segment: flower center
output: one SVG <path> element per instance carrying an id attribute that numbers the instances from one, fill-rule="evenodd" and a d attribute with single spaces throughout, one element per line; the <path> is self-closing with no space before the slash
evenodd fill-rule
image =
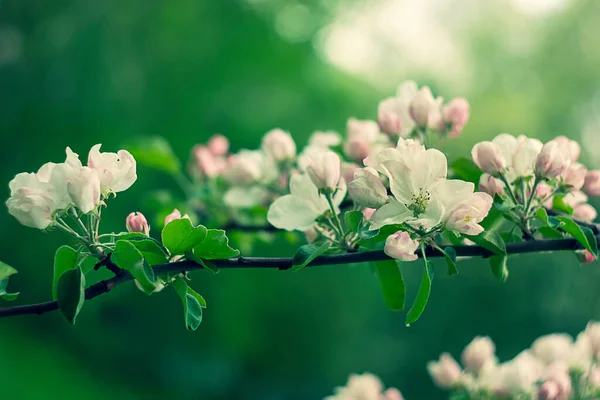
<path id="1" fill-rule="evenodd" d="M 429 192 L 420 187 L 418 193 L 414 193 L 411 197 L 412 204 L 410 204 L 407 208 L 413 212 L 415 218 L 426 211 L 428 204 L 431 199 Z"/>

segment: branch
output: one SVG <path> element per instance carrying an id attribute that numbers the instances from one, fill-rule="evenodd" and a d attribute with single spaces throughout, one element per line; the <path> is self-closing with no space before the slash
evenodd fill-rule
<path id="1" fill-rule="evenodd" d="M 582 248 L 575 239 L 563 239 L 535 240 L 506 244 L 507 254 L 518 254 L 557 251 L 574 251 Z M 293 259 L 289 257 L 239 257 L 225 260 L 211 260 L 214 265 L 221 269 L 236 268 L 276 268 L 280 270 L 292 269 Z M 370 262 L 387 260 L 391 259 L 381 250 L 368 250 L 370 251 L 319 256 L 306 267 Z M 55 300 L 42 303 L 4 308 L 0 308 L 0 318 L 19 315 L 32 314 L 41 314 L 59 309 L 58 304 Z M 86 290 L 85 295 L 86 300 L 90 300 L 105 293 L 125 282 L 134 279 L 127 271 L 119 271 L 114 277 L 92 285 Z M 153 267 L 154 274 L 175 273 L 203 269 L 201 265 L 189 260 L 159 265 Z M 453 246 L 458 257 L 489 257 L 495 253 L 479 246 L 466 246 Z M 438 250 L 428 247 L 426 251 L 426 257 L 441 257 L 445 256 Z M 416 254 L 422 256 L 421 251 L 417 250 Z M 600 240 L 600 235 L 596 235 L 597 240 Z"/>

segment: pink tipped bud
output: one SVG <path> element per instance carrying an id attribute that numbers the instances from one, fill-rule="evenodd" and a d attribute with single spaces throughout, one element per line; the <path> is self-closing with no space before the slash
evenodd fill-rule
<path id="1" fill-rule="evenodd" d="M 458 385 L 460 382 L 462 372 L 458 363 L 453 359 L 451 355 L 447 353 L 442 353 L 438 362 L 429 362 L 427 365 L 427 369 L 434 382 L 439 388 L 450 389 Z"/>
<path id="2" fill-rule="evenodd" d="M 392 258 L 404 261 L 415 261 L 418 257 L 415 252 L 419 246 L 419 242 L 411 238 L 409 232 L 398 231 L 387 238 L 384 248 L 385 254 Z"/>
<path id="3" fill-rule="evenodd" d="M 563 183 L 570 186 L 572 190 L 580 190 L 584 185 L 585 180 L 587 172 L 586 167 L 581 164 L 577 163 L 573 163 L 562 173 Z"/>
<path id="4" fill-rule="evenodd" d="M 591 222 L 595 220 L 597 216 L 597 212 L 595 208 L 589 204 L 585 203 L 583 204 L 579 204 L 574 206 L 573 211 L 573 217 L 581 221 L 587 222 Z"/>
<path id="5" fill-rule="evenodd" d="M 304 231 L 305 235 L 305 237 L 308 243 L 313 243 L 319 236 L 319 234 L 316 228 L 314 227 L 312 227 Z"/>
<path id="6" fill-rule="evenodd" d="M 492 175 L 494 175 L 502 171 L 506 166 L 506 160 L 500 147 L 496 144 L 488 141 L 484 141 L 476 144 L 473 148 L 471 154 L 474 162 L 482 171 Z"/>
<path id="7" fill-rule="evenodd" d="M 504 192 L 504 183 L 498 179 L 495 178 L 487 173 L 481 175 L 479 183 L 479 190 L 488 194 L 493 197 L 497 194 L 501 196 Z"/>
<path id="8" fill-rule="evenodd" d="M 560 392 L 559 385 L 555 382 L 550 380 L 543 383 L 538 389 L 538 400 L 558 400 Z"/>
<path id="9" fill-rule="evenodd" d="M 348 157 L 350 159 L 357 162 L 362 162 L 369 154 L 370 144 L 360 137 L 352 137 L 347 140 L 344 144 L 344 152 Z"/>
<path id="10" fill-rule="evenodd" d="M 587 264 L 594 262 L 596 259 L 593 255 L 592 253 L 587 250 L 582 250 L 576 252 L 577 257 L 580 263 Z"/>
<path id="11" fill-rule="evenodd" d="M 591 196 L 600 196 L 600 170 L 591 170 L 586 173 L 584 185 L 583 189 L 586 193 Z"/>
<path id="12" fill-rule="evenodd" d="M 451 130 L 448 135 L 449 137 L 454 138 L 460 135 L 470 116 L 470 105 L 466 99 L 459 97 L 453 99 L 446 105 L 442 108 L 442 119 L 445 124 L 451 125 Z"/>
<path id="13" fill-rule="evenodd" d="M 435 111 L 435 108 L 439 108 L 440 104 L 433 96 L 429 87 L 425 86 L 417 92 L 409 107 L 409 113 L 416 124 L 423 127 L 428 125 L 428 120 L 431 113 Z"/>
<path id="14" fill-rule="evenodd" d="M 378 106 L 378 125 L 382 132 L 392 136 L 398 136 L 402 130 L 402 119 L 400 113 L 400 107 L 397 102 L 396 98 L 390 97 L 380 102 Z"/>
<path id="15" fill-rule="evenodd" d="M 322 151 L 310 156 L 309 164 L 307 168 L 307 172 L 313 183 L 320 189 L 324 189 L 332 191 L 336 189 L 341 177 L 341 161 L 339 156 L 335 153 L 331 151 Z"/>
<path id="16" fill-rule="evenodd" d="M 375 213 L 376 209 L 372 208 L 364 208 L 362 211 L 363 216 L 366 220 L 370 220 L 373 214 Z"/>
<path id="17" fill-rule="evenodd" d="M 567 152 L 571 161 L 576 162 L 579 158 L 581 152 L 581 148 L 578 142 L 571 140 L 564 136 L 559 136 L 554 139 L 554 141 L 558 142 L 559 146 Z"/>
<path id="18" fill-rule="evenodd" d="M 388 388 L 383 394 L 383 400 L 404 400 L 404 398 L 399 390 L 395 388 Z"/>
<path id="19" fill-rule="evenodd" d="M 354 179 L 355 173 L 359 168 L 358 164 L 346 162 L 342 162 L 341 167 L 341 172 L 342 176 L 347 183 L 351 182 Z"/>
<path id="20" fill-rule="evenodd" d="M 164 223 L 165 227 L 166 225 L 174 220 L 181 219 L 190 219 L 189 215 L 186 214 L 182 216 L 181 212 L 177 209 L 174 209 L 172 212 L 165 217 Z"/>
<path id="21" fill-rule="evenodd" d="M 273 129 L 265 134 L 262 140 L 262 147 L 263 151 L 277 161 L 291 160 L 295 158 L 296 154 L 296 145 L 292 137 L 289 133 L 279 129 Z"/>
<path id="22" fill-rule="evenodd" d="M 226 163 L 223 157 L 214 155 L 209 149 L 208 147 L 201 145 L 196 145 L 193 149 L 193 154 L 196 166 L 201 173 L 207 177 L 212 178 L 216 177 L 222 174 L 226 167 Z"/>
<path id="23" fill-rule="evenodd" d="M 218 134 L 211 137 L 208 142 L 208 148 L 213 155 L 218 156 L 222 156 L 226 155 L 229 149 L 230 145 L 229 140 L 223 135 Z"/>
<path id="24" fill-rule="evenodd" d="M 535 162 L 535 172 L 538 177 L 545 178 L 555 178 L 562 174 L 568 167 L 571 162 L 569 153 L 563 148 L 561 148 L 558 141 L 553 140 L 545 144 L 538 155 Z"/>
<path id="25" fill-rule="evenodd" d="M 355 171 L 355 179 L 350 182 L 348 186 L 348 191 L 351 198 L 358 204 L 367 207 L 374 208 L 378 208 L 382 206 L 387 202 L 388 198 L 387 190 L 383 184 L 376 170 L 369 168 L 362 168 Z"/>
<path id="26" fill-rule="evenodd" d="M 127 216 L 126 221 L 126 228 L 128 232 L 135 232 L 142 233 L 148 236 L 150 229 L 148 223 L 145 217 L 142 213 L 136 212 L 132 212 Z"/>
<path id="27" fill-rule="evenodd" d="M 489 337 L 478 337 L 480 336 L 474 338 L 472 342 L 465 348 L 462 354 L 462 362 L 465 368 L 478 375 L 483 367 L 488 361 L 493 359 L 495 352 L 495 345 Z"/>

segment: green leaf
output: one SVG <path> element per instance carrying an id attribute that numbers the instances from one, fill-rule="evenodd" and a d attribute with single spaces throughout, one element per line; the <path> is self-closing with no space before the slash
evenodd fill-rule
<path id="1" fill-rule="evenodd" d="M 5 263 L 0 261 L 0 280 L 2 280 L 11 276 L 12 275 L 17 273 L 17 270 Z"/>
<path id="2" fill-rule="evenodd" d="M 153 266 L 166 263 L 168 260 L 168 256 L 165 252 L 160 245 L 158 245 L 154 240 L 147 238 L 144 240 L 131 240 L 130 243 L 134 245 L 142 254 L 144 258 L 150 266 Z"/>
<path id="3" fill-rule="evenodd" d="M 9 277 L 4 279 L 0 280 L 0 298 L 1 298 L 6 301 L 11 301 L 15 300 L 18 296 L 20 292 L 12 293 L 8 293 L 6 289 L 9 281 Z"/>
<path id="4" fill-rule="evenodd" d="M 204 240 L 193 248 L 194 254 L 199 257 L 205 259 L 226 259 L 236 257 L 240 254 L 239 250 L 233 248 L 229 246 L 229 240 L 224 230 L 216 229 L 209 229 Z"/>
<path id="5" fill-rule="evenodd" d="M 359 238 L 365 240 L 369 240 L 374 238 L 378 235 L 380 231 L 378 230 L 369 230 L 367 225 L 364 227 L 359 232 Z"/>
<path id="6" fill-rule="evenodd" d="M 169 251 L 173 255 L 181 255 L 199 245 L 207 236 L 207 228 L 201 225 L 194 227 L 189 219 L 185 218 L 170 221 L 162 230 L 162 240 L 163 244 Z"/>
<path id="7" fill-rule="evenodd" d="M 163 138 L 159 136 L 155 136 L 151 137 L 143 137 L 125 146 L 132 154 L 138 163 L 172 174 L 175 174 L 179 172 L 181 168 L 181 162 L 175 155 L 168 142 Z"/>
<path id="8" fill-rule="evenodd" d="M 154 274 L 152 270 L 145 261 L 143 255 L 132 242 L 125 240 L 120 240 L 116 242 L 115 249 L 110 256 L 113 263 L 119 267 L 131 273 L 131 274 L 139 283 L 144 292 L 147 294 L 153 293 L 156 288 Z"/>
<path id="9" fill-rule="evenodd" d="M 448 269 L 448 273 L 450 276 L 459 274 L 456 265 L 456 256 L 457 258 L 456 252 L 454 248 L 450 246 L 448 246 L 443 249 L 439 248 L 445 257 Z"/>
<path id="10" fill-rule="evenodd" d="M 218 267 L 217 267 L 211 262 L 209 260 L 203 259 L 199 257 L 191 251 L 189 251 L 185 253 L 185 258 L 189 260 L 193 261 L 201 265 L 204 269 L 212 271 L 216 275 L 219 271 Z"/>
<path id="11" fill-rule="evenodd" d="M 198 301 L 202 308 L 206 308 L 207 306 L 207 304 L 204 298 L 194 290 L 190 287 L 188 285 L 187 292 L 187 293 L 193 296 Z"/>
<path id="12" fill-rule="evenodd" d="M 409 325 L 417 321 L 422 314 L 427 304 L 431 290 L 431 286 L 433 277 L 433 265 L 430 261 L 426 261 L 424 268 L 424 273 L 420 284 L 418 290 L 417 294 L 411 308 L 408 312 L 406 316 L 406 324 Z"/>
<path id="13" fill-rule="evenodd" d="M 465 181 L 471 182 L 477 185 L 482 174 L 482 172 L 472 160 L 467 158 L 459 158 L 453 162 L 451 166 L 455 177 Z"/>
<path id="14" fill-rule="evenodd" d="M 348 211 L 344 214 L 344 218 L 347 231 L 355 233 L 359 232 L 363 219 L 363 215 L 361 211 Z"/>
<path id="15" fill-rule="evenodd" d="M 542 207 L 536 212 L 536 215 L 537 219 L 544 223 L 546 225 L 548 225 L 549 224 L 548 217 L 549 219 L 546 209 Z"/>
<path id="16" fill-rule="evenodd" d="M 595 256 L 597 255 L 597 245 L 595 239 L 595 237 L 591 244 L 586 234 L 580 226 L 570 218 L 562 216 L 558 216 L 557 219 L 563 223 L 561 229 L 568 233 L 576 239 L 585 249 L 589 251 Z"/>
<path id="17" fill-rule="evenodd" d="M 589 251 L 597 258 L 598 256 L 598 243 L 596 237 L 594 233 L 591 229 L 587 227 L 581 226 L 581 229 L 584 233 L 590 245 L 591 250 Z"/>
<path id="18" fill-rule="evenodd" d="M 98 262 L 98 258 L 89 254 L 87 254 L 79 253 L 77 264 L 81 269 L 84 275 L 85 275 L 93 270 Z"/>
<path id="19" fill-rule="evenodd" d="M 554 196 L 553 200 L 552 209 L 562 212 L 566 214 L 571 215 L 573 214 L 573 208 L 565 203 L 564 200 L 564 196 Z"/>
<path id="20" fill-rule="evenodd" d="M 396 261 L 390 260 L 380 261 L 375 263 L 375 271 L 380 283 L 385 303 L 390 310 L 395 311 L 400 311 L 404 309 L 406 293 L 405 286 L 399 264 Z"/>
<path id="21" fill-rule="evenodd" d="M 85 301 L 85 277 L 80 268 L 75 268 L 64 272 L 57 281 L 57 300 L 60 311 L 71 324 L 75 324 L 78 315 Z"/>
<path id="22" fill-rule="evenodd" d="M 53 299 L 57 300 L 57 288 L 60 277 L 65 273 L 78 267 L 78 254 L 76 250 L 68 246 L 64 245 L 59 247 L 55 253 L 54 262 L 54 273 L 53 278 L 52 291 Z"/>
<path id="23" fill-rule="evenodd" d="M 303 268 L 316 258 L 324 253 L 328 250 L 331 242 L 327 241 L 320 245 L 310 244 L 301 246 L 297 251 L 293 258 L 292 269 L 293 271 L 297 271 Z"/>
<path id="24" fill-rule="evenodd" d="M 496 255 L 489 258 L 489 262 L 492 272 L 496 278 L 500 280 L 500 282 L 505 282 L 508 277 L 507 261 L 508 257 L 507 255 Z"/>
<path id="25" fill-rule="evenodd" d="M 476 236 L 466 235 L 465 236 L 480 246 L 496 254 L 506 254 L 506 248 L 505 243 L 501 236 L 495 231 L 485 231 Z"/>
<path id="26" fill-rule="evenodd" d="M 543 238 L 552 239 L 556 239 L 563 238 L 563 234 L 557 230 L 549 226 L 542 226 L 537 229 L 537 232 L 541 234 Z"/>
<path id="27" fill-rule="evenodd" d="M 197 329 L 202 320 L 202 306 L 197 297 L 192 294 L 186 282 L 182 279 L 177 279 L 171 284 L 179 296 L 182 302 L 184 310 L 184 320 L 187 329 L 193 331 Z"/>

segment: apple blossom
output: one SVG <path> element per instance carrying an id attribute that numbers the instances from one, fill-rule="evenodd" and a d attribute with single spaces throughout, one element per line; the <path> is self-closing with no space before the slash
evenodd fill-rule
<path id="1" fill-rule="evenodd" d="M 252 184 L 267 178 L 268 171 L 271 167 L 263 152 L 258 151 L 242 150 L 236 154 L 230 155 L 227 159 L 227 166 L 225 172 L 225 176 L 229 182 L 235 185 L 247 185 Z"/>
<path id="2" fill-rule="evenodd" d="M 355 179 L 348 184 L 348 192 L 350 197 L 357 203 L 362 206 L 370 208 L 378 208 L 384 205 L 388 199 L 387 191 L 380 179 L 376 170 L 366 167 L 368 168 L 358 169 L 355 172 Z"/>
<path id="3" fill-rule="evenodd" d="M 341 165 L 341 173 L 342 177 L 346 182 L 350 182 L 354 180 L 355 172 L 360 168 L 358 164 L 350 162 L 342 162 Z"/>
<path id="4" fill-rule="evenodd" d="M 101 184 L 101 190 L 104 195 L 121 192 L 128 189 L 137 180 L 136 167 L 136 162 L 132 155 L 127 150 L 120 150 L 116 153 L 100 152 L 102 144 L 97 144 L 91 148 L 88 157 L 88 167 L 97 171 Z"/>
<path id="5" fill-rule="evenodd" d="M 190 219 L 189 215 L 188 214 L 182 215 L 180 211 L 178 209 L 174 209 L 171 213 L 166 216 L 164 220 L 164 224 L 166 227 L 166 225 L 174 220 L 181 219 Z"/>
<path id="6" fill-rule="evenodd" d="M 370 208 L 364 208 L 362 211 L 363 216 L 365 219 L 366 220 L 370 220 L 376 209 Z"/>
<path id="7" fill-rule="evenodd" d="M 488 214 L 493 204 L 493 200 L 491 196 L 486 193 L 480 192 L 475 192 L 470 199 L 464 202 L 455 207 L 449 214 L 446 224 L 446 229 L 469 235 L 479 235 L 484 229 L 479 224 Z"/>
<path id="8" fill-rule="evenodd" d="M 568 166 L 562 174 L 563 183 L 571 187 L 571 190 L 579 190 L 583 187 L 585 180 L 587 172 L 587 168 L 581 164 L 574 162 Z"/>
<path id="9" fill-rule="evenodd" d="M 501 196 L 504 192 L 504 183 L 500 180 L 494 177 L 487 173 L 483 173 L 480 178 L 478 187 L 480 191 L 484 192 L 493 197 L 497 194 Z"/>
<path id="10" fill-rule="evenodd" d="M 494 360 L 495 349 L 495 345 L 489 337 L 484 337 L 476 336 L 462 352 L 461 359 L 463 364 L 467 370 L 471 371 L 477 375 L 481 370 L 486 362 Z"/>
<path id="11" fill-rule="evenodd" d="M 378 106 L 378 123 L 382 131 L 387 134 L 393 136 L 407 137 L 412 130 L 415 124 L 409 112 L 409 106 L 416 95 L 418 90 L 417 84 L 413 81 L 406 81 L 399 86 L 395 97 L 390 97 L 380 102 Z"/>
<path id="12" fill-rule="evenodd" d="M 101 197 L 101 181 L 99 176 L 97 170 L 87 167 L 80 167 L 78 175 L 77 175 L 69 179 L 67 187 L 68 188 L 68 192 L 75 205 L 85 214 L 86 214 L 96 209 L 100 203 Z"/>
<path id="13" fill-rule="evenodd" d="M 557 383 L 553 381 L 545 381 L 538 389 L 537 395 L 538 400 L 559 400 L 560 389 Z"/>
<path id="14" fill-rule="evenodd" d="M 595 220 L 597 216 L 597 212 L 595 208 L 589 204 L 578 204 L 573 209 L 573 217 L 581 221 L 587 222 L 591 222 Z"/>
<path id="15" fill-rule="evenodd" d="M 552 140 L 557 142 L 560 148 L 565 149 L 568 155 L 569 155 L 570 161 L 575 162 L 578 160 L 581 152 L 581 148 L 578 142 L 570 139 L 564 136 L 559 136 Z"/>
<path id="16" fill-rule="evenodd" d="M 476 144 L 473 148 L 471 153 L 473 160 L 481 170 L 488 174 L 495 175 L 501 172 L 506 168 L 506 160 L 501 148 L 496 143 L 485 141 Z"/>
<path id="17" fill-rule="evenodd" d="M 52 223 L 54 213 L 57 209 L 56 204 L 56 192 L 54 186 L 46 182 L 41 181 L 39 177 L 32 173 L 19 173 L 9 184 L 11 192 L 11 196 L 6 203 L 9 213 L 13 216 L 23 225 L 34 228 L 41 229 L 45 229 Z"/>
<path id="18" fill-rule="evenodd" d="M 398 231 L 390 236 L 386 239 L 384 250 L 385 254 L 392 258 L 404 261 L 414 261 L 419 257 L 414 253 L 419 246 L 419 242 L 411 238 L 409 232 Z"/>
<path id="19" fill-rule="evenodd" d="M 267 219 L 270 224 L 280 229 L 305 231 L 314 226 L 318 217 L 329 210 L 329 205 L 324 195 L 320 194 L 318 189 L 311 179 L 307 174 L 298 174 L 292 176 L 290 180 L 290 194 L 279 197 L 270 205 L 267 215 Z M 332 200 L 335 207 L 339 206 L 343 200 L 346 194 L 346 186 L 345 181 L 340 180 L 338 189 L 334 194 Z"/>
<path id="20" fill-rule="evenodd" d="M 442 100 L 441 98 L 435 99 L 429 87 L 425 86 L 418 91 L 410 104 L 409 109 L 410 115 L 417 125 L 423 127 L 428 125 L 429 116 L 433 113 L 439 112 Z"/>
<path id="21" fill-rule="evenodd" d="M 549 364 L 555 361 L 563 361 L 567 360 L 574 340 L 568 334 L 552 334 L 550 335 L 542 336 L 534 341 L 531 347 L 533 354 L 538 358 L 547 364 Z"/>
<path id="22" fill-rule="evenodd" d="M 279 129 L 274 129 L 264 134 L 262 141 L 262 148 L 264 152 L 275 160 L 278 161 L 293 160 L 296 156 L 296 145 L 292 137 L 289 133 Z"/>
<path id="23" fill-rule="evenodd" d="M 584 185 L 583 189 L 588 195 L 593 196 L 600 196 L 600 170 L 588 170 L 585 177 Z"/>
<path id="24" fill-rule="evenodd" d="M 442 118 L 443 122 L 451 127 L 448 136 L 454 138 L 460 135 L 464 127 L 468 122 L 470 114 L 470 106 L 467 100 L 461 97 L 453 99 L 447 104 L 442 107 Z"/>
<path id="25" fill-rule="evenodd" d="M 571 162 L 569 154 L 562 148 L 560 146 L 559 142 L 555 141 L 545 143 L 536 159 L 535 166 L 535 172 L 538 177 L 543 178 L 555 178 L 562 174 L 567 169 Z"/>
<path id="26" fill-rule="evenodd" d="M 192 151 L 196 166 L 199 172 L 200 172 L 205 176 L 209 178 L 214 178 L 222 174 L 226 168 L 226 160 L 221 156 L 215 155 L 209 148 L 203 145 L 196 145 Z"/>
<path id="27" fill-rule="evenodd" d="M 126 228 L 128 232 L 135 232 L 142 233 L 148 236 L 150 229 L 148 223 L 145 217 L 142 213 L 138 212 L 132 212 L 127 216 L 126 221 Z"/>
<path id="28" fill-rule="evenodd" d="M 581 251 L 576 251 L 575 253 L 579 261 L 584 264 L 589 264 L 595 261 L 596 261 L 596 259 L 592 253 L 587 250 L 579 250 Z"/>
<path id="29" fill-rule="evenodd" d="M 592 353 L 595 358 L 600 358 L 600 323 L 591 321 L 587 325 L 584 334 L 588 339 L 590 344 Z"/>
<path id="30" fill-rule="evenodd" d="M 211 153 L 216 156 L 222 156 L 226 155 L 229 149 L 230 145 L 229 140 L 223 135 L 218 134 L 212 136 L 209 140 L 207 146 Z"/>
<path id="31" fill-rule="evenodd" d="M 439 361 L 437 362 L 432 361 L 427 364 L 427 369 L 435 384 L 441 388 L 450 389 L 458 385 L 460 382 L 462 371 L 459 365 L 449 353 L 443 353 L 440 357 Z"/>
<path id="32" fill-rule="evenodd" d="M 396 388 L 390 388 L 382 393 L 383 385 L 380 379 L 376 376 L 370 373 L 366 373 L 361 375 L 351 374 L 345 387 L 337 387 L 335 390 L 335 395 L 326 397 L 325 400 L 404 400 L 402 394 Z"/>
<path id="33" fill-rule="evenodd" d="M 310 178 L 318 189 L 322 189 L 332 191 L 337 187 L 341 177 L 341 161 L 339 156 L 335 153 L 331 151 L 320 151 L 312 154 L 311 153 L 306 170 Z"/>

